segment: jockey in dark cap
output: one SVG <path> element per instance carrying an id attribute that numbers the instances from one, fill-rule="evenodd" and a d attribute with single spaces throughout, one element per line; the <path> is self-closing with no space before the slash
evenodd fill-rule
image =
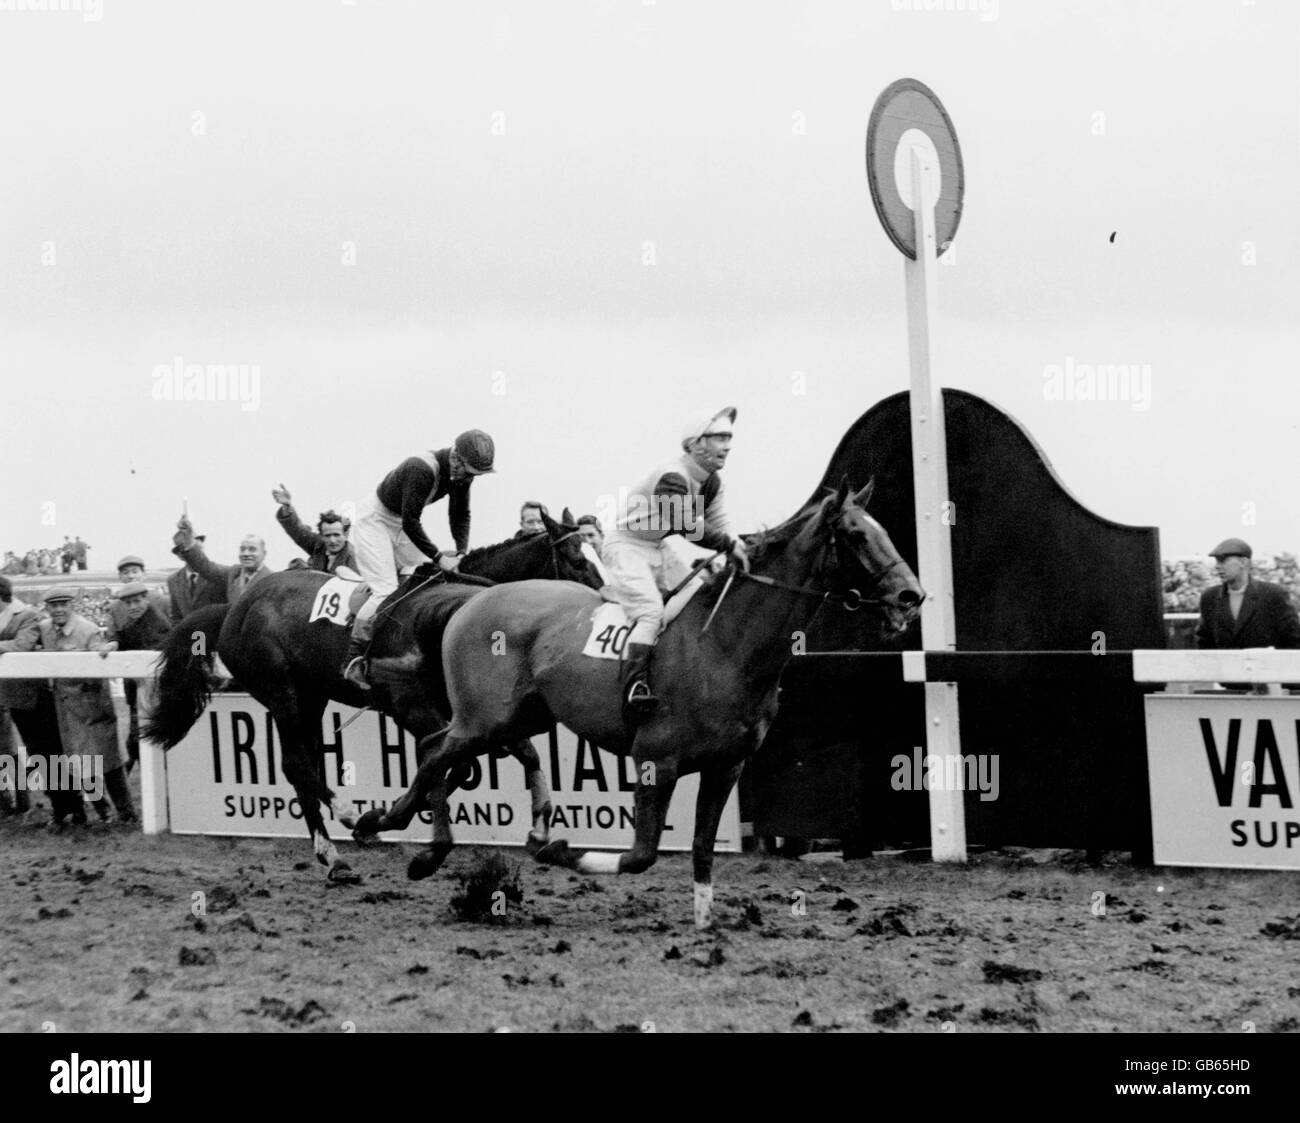
<path id="1" fill-rule="evenodd" d="M 365 656 L 373 631 L 373 619 L 382 601 L 399 587 L 400 571 L 432 559 L 446 571 L 455 570 L 468 546 L 470 527 L 469 489 L 474 477 L 494 471 L 494 444 L 491 437 L 480 429 L 460 433 L 452 447 L 409 457 L 382 480 L 373 496 L 363 503 L 351 536 L 359 572 L 370 583 L 371 594 L 355 620 L 344 673 L 348 682 L 367 690 Z M 457 553 L 446 555 L 427 537 L 420 521 L 425 507 L 448 496 L 448 520 Z"/>

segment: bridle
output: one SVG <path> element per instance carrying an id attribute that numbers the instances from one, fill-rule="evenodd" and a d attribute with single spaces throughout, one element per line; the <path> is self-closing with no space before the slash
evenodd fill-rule
<path id="1" fill-rule="evenodd" d="M 829 602 L 838 602 L 845 611 L 856 612 L 866 605 L 883 605 L 888 603 L 883 597 L 865 596 L 856 588 L 851 587 L 842 592 L 832 588 L 819 588 L 790 584 L 767 576 L 747 572 L 733 561 L 726 583 L 700 633 L 707 631 L 736 577 L 768 587 L 819 599 L 809 627 Z M 846 568 L 841 557 L 841 550 L 845 548 L 838 521 L 824 547 L 820 563 L 814 570 L 815 575 L 822 578 L 828 586 L 834 581 L 834 572 Z M 899 556 L 887 564 L 875 575 L 868 574 L 873 578 L 867 594 L 875 593 L 892 570 L 905 563 Z"/>
<path id="2" fill-rule="evenodd" d="M 552 572 L 554 580 L 560 580 L 560 572 L 559 559 L 557 547 L 562 543 L 580 534 L 579 530 L 575 529 L 553 539 L 548 534 L 547 539 L 550 546 Z"/>

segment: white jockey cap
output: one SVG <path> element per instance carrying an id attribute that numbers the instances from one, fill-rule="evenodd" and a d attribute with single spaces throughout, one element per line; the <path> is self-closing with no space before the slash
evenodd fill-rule
<path id="1" fill-rule="evenodd" d="M 732 427 L 737 415 L 736 407 L 726 407 L 722 410 L 698 414 L 682 431 L 682 447 L 687 448 L 699 438 L 708 435 L 732 434 Z"/>

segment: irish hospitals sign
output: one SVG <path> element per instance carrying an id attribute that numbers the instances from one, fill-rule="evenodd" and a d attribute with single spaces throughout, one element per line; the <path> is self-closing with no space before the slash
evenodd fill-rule
<path id="1" fill-rule="evenodd" d="M 276 731 L 267 711 L 246 694 L 216 695 L 187 738 L 165 756 L 167 818 L 171 832 L 218 835 L 303 837 L 305 830 L 296 794 L 283 775 Z M 627 849 L 634 839 L 633 762 L 593 746 L 561 727 L 533 740 L 552 791 L 552 835 L 580 847 Z M 393 721 L 370 710 L 348 723 L 358 711 L 331 703 L 324 716 L 323 777 L 342 803 L 361 811 L 391 804 L 404 793 L 415 774 L 415 740 Z M 530 802 L 521 765 L 511 757 L 493 761 L 485 757 L 476 760 L 449 801 L 454 835 L 459 843 L 522 845 L 530 826 Z M 662 850 L 690 850 L 698 777 L 689 775 L 677 784 L 663 835 Z M 740 851 L 739 805 L 734 791 L 724 811 L 716 845 L 719 851 Z M 384 839 L 428 843 L 432 818 L 426 809 L 402 832 L 383 834 Z M 325 811 L 327 826 L 335 839 L 346 839 L 349 833 Z"/>

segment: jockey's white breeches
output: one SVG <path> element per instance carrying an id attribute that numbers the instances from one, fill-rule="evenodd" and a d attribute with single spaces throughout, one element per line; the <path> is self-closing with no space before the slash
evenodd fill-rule
<path id="1" fill-rule="evenodd" d="M 371 596 L 358 612 L 358 621 L 369 620 L 377 611 L 383 600 L 398 588 L 402 569 L 411 569 L 429 560 L 410 540 L 403 530 L 401 517 L 382 505 L 376 496 L 370 496 L 361 506 L 350 536 L 359 572 L 370 585 Z"/>
<path id="2" fill-rule="evenodd" d="M 657 642 L 664 615 L 663 593 L 671 589 L 689 573 L 689 563 L 665 541 L 649 542 L 614 531 L 606 538 L 601 556 L 608 571 L 610 586 L 633 626 L 627 642 L 653 645 Z"/>

